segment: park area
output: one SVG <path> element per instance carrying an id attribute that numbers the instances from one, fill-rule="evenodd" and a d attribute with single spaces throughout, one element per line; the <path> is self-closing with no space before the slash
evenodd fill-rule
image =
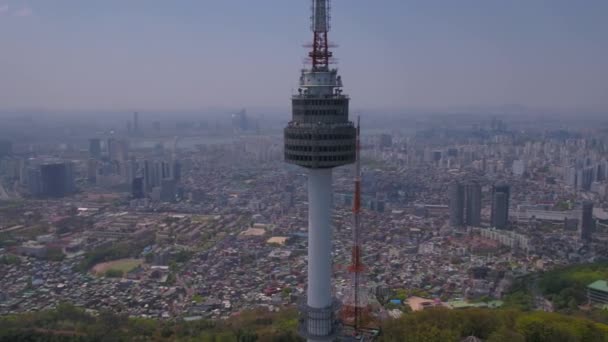
<path id="1" fill-rule="evenodd" d="M 121 277 L 130 271 L 141 265 L 143 263 L 143 259 L 127 258 L 129 259 L 123 259 L 100 263 L 95 265 L 91 270 L 93 274 L 100 276 L 106 276 Z"/>

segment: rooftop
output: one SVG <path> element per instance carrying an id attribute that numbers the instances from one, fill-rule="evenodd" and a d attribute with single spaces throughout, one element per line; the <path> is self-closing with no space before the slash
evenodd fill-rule
<path id="1" fill-rule="evenodd" d="M 588 285 L 587 288 L 590 289 L 604 292 L 608 292 L 608 282 L 605 280 L 598 280 Z"/>
<path id="2" fill-rule="evenodd" d="M 265 230 L 261 228 L 248 228 L 248 229 L 244 231 L 239 235 L 246 236 L 261 236 L 265 234 Z"/>
<path id="3" fill-rule="evenodd" d="M 269 244 L 275 243 L 280 245 L 284 245 L 288 239 L 288 237 L 276 236 L 274 236 L 267 240 L 267 243 L 271 243 Z"/>

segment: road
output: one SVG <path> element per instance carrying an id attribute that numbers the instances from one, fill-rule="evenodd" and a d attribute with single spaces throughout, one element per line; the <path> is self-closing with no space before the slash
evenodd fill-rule
<path id="1" fill-rule="evenodd" d="M 543 296 L 539 288 L 539 283 L 540 279 L 539 275 L 534 275 L 531 284 L 529 284 L 529 289 L 534 299 L 534 304 L 536 309 L 548 312 L 552 312 L 554 311 L 552 303 Z"/>

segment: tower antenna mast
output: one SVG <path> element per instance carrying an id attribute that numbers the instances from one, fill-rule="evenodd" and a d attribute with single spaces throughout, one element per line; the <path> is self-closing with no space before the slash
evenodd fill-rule
<path id="1" fill-rule="evenodd" d="M 353 324 L 356 332 L 360 328 L 361 320 L 361 310 L 360 285 L 362 273 L 364 272 L 365 268 L 361 260 L 361 255 L 362 249 L 360 243 L 360 223 L 361 201 L 361 170 L 360 161 L 361 157 L 360 148 L 360 117 L 357 117 L 357 124 L 356 147 L 355 178 L 355 195 L 353 207 L 354 220 L 353 235 L 352 262 L 349 271 L 353 274 L 354 308 L 354 315 Z"/>
<path id="2" fill-rule="evenodd" d="M 368 304 L 369 300 L 365 283 L 365 266 L 362 261 L 361 228 L 361 166 L 360 117 L 357 118 L 356 139 L 356 151 L 355 174 L 354 180 L 355 186 L 354 190 L 353 213 L 352 245 L 351 254 L 351 263 L 348 268 L 351 280 L 351 285 L 346 294 L 341 316 L 345 324 L 352 325 L 355 334 L 358 334 L 364 327 L 363 317 L 367 317 L 369 313 Z"/>
<path id="3" fill-rule="evenodd" d="M 308 54 L 312 61 L 312 66 L 313 70 L 327 70 L 330 64 L 330 60 L 333 56 L 332 52 L 329 49 L 330 45 L 328 39 L 328 33 L 330 29 L 330 8 L 331 10 L 330 0 L 313 0 L 312 4 L 311 29 L 314 35 L 312 46 L 313 50 Z"/>

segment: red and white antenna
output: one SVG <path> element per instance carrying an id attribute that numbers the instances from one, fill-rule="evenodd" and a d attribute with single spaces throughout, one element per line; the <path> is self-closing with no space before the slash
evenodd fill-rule
<path id="1" fill-rule="evenodd" d="M 364 277 L 365 267 L 362 261 L 362 253 L 360 223 L 361 205 L 361 167 L 360 163 L 361 155 L 360 130 L 360 116 L 357 120 L 356 147 L 355 182 L 353 209 L 353 228 L 352 232 L 353 243 L 351 253 L 351 263 L 348 268 L 351 278 L 351 287 L 347 292 L 342 314 L 343 321 L 347 324 L 351 324 L 356 332 L 363 327 L 362 317 L 368 312 L 368 303 L 367 290 L 364 283 Z"/>
<path id="2" fill-rule="evenodd" d="M 328 33 L 330 29 L 330 8 L 330 0 L 312 0 L 311 30 L 313 31 L 314 35 L 312 44 L 308 45 L 313 49 L 309 52 L 309 56 L 312 62 L 312 70 L 327 70 L 333 56 L 332 52 L 329 49 L 331 45 L 328 40 Z"/>

